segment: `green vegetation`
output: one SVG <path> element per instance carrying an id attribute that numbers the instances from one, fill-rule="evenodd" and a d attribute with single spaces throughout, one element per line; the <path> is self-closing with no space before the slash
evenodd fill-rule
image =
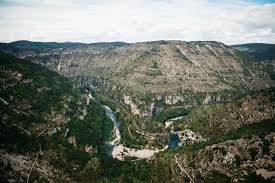
<path id="1" fill-rule="evenodd" d="M 275 119 L 271 119 L 269 120 L 265 120 L 261 122 L 258 123 L 248 124 L 243 125 L 239 128 L 226 133 L 220 133 L 204 142 L 202 142 L 194 144 L 190 144 L 180 147 L 176 148 L 176 152 L 194 151 L 205 148 L 207 146 L 224 142 L 230 140 L 236 140 L 242 138 L 247 138 L 251 139 L 252 135 L 257 136 L 264 136 L 274 130 L 273 128 L 275 125 Z M 254 157 L 255 152 L 252 152 L 252 156 Z"/>
<path id="2" fill-rule="evenodd" d="M 231 178 L 217 172 L 213 172 L 212 174 L 206 177 L 200 177 L 198 178 L 198 182 L 207 183 L 214 183 L 212 182 L 219 183 L 229 183 L 231 182 Z"/>
<path id="3" fill-rule="evenodd" d="M 238 51 L 237 54 L 240 58 L 245 66 L 246 67 L 242 67 L 244 68 L 244 72 L 243 70 L 245 76 L 252 76 L 249 70 L 247 70 L 251 67 L 252 67 L 254 59 L 249 56 L 248 54 Z"/>
<path id="4" fill-rule="evenodd" d="M 91 156 L 86 152 L 73 147 L 73 145 L 71 148 L 67 148 L 64 155 L 66 156 L 64 156 L 67 160 L 72 161 L 73 161 L 83 167 L 84 166 L 86 165 L 91 158 Z"/>
<path id="5" fill-rule="evenodd" d="M 65 78 L 56 73 L 38 65 L 27 61 L 18 59 L 1 52 L 0 57 L 0 89 L 1 97 L 0 106 L 1 126 L 0 133 L 1 149 L 13 153 L 19 153 L 31 157 L 41 150 L 43 153 L 41 160 L 49 161 L 50 165 L 60 170 L 65 173 L 69 173 L 71 177 L 77 178 L 79 175 L 78 171 L 84 170 L 92 156 L 97 156 L 97 150 L 101 148 L 102 143 L 110 138 L 113 125 L 112 121 L 108 118 L 99 103 L 93 101 L 87 106 L 78 89 L 73 88 L 72 84 Z M 63 137 L 66 128 L 69 128 L 68 136 L 75 136 L 76 140 L 76 146 L 69 144 L 67 139 Z M 85 152 L 85 145 L 90 145 L 94 148 L 92 154 Z M 54 134 L 50 135 L 46 133 L 57 127 L 62 130 Z M 79 118 L 86 113 L 87 113 L 83 119 Z M 68 120 L 66 124 L 65 119 Z"/>
<path id="6" fill-rule="evenodd" d="M 0 135 L 1 147 L 7 150 L 7 151 L 14 152 L 22 153 L 31 152 L 35 152 L 39 150 L 39 148 L 38 144 L 40 141 L 40 139 L 38 139 L 34 136 L 33 135 L 29 135 L 21 131 L 20 130 L 20 129 L 15 126 L 9 125 L 5 125 L 1 123 Z"/>
<path id="7" fill-rule="evenodd" d="M 178 106 L 180 107 L 173 107 L 166 109 L 165 109 L 158 114 L 154 117 L 156 121 L 160 122 L 164 122 L 169 119 L 177 117 L 186 115 L 187 113 L 188 115 L 188 110 L 184 107 Z"/>
<path id="8" fill-rule="evenodd" d="M 242 118 L 243 123 L 256 113 L 270 110 L 274 104 L 272 103 L 274 100 L 275 92 L 274 88 L 265 90 L 259 91 L 250 94 L 246 96 L 233 101 L 223 102 L 213 104 L 205 105 L 199 107 L 194 109 L 186 115 L 183 119 L 176 122 L 175 127 L 179 129 L 189 128 L 196 132 L 197 132 L 206 137 L 211 137 L 239 128 L 241 124 L 239 119 Z M 257 119 L 255 116 L 254 119 L 256 123 L 262 120 L 261 118 Z M 271 119 L 272 116 L 268 113 Z"/>
<path id="9" fill-rule="evenodd" d="M 153 182 L 167 182 L 167 180 L 171 180 L 171 182 L 179 182 L 183 181 L 183 178 L 176 175 L 172 175 L 170 167 L 174 166 L 171 160 L 176 153 L 184 153 L 191 152 L 192 155 L 198 150 L 210 145 L 220 143 L 229 140 L 235 140 L 241 138 L 250 138 L 251 134 L 258 136 L 263 136 L 273 131 L 272 126 L 275 126 L 275 120 L 267 120 L 260 123 L 245 125 L 238 129 L 219 136 L 216 138 L 209 139 L 209 141 L 197 144 L 192 144 L 163 152 L 157 155 L 156 158 L 151 161 L 147 161 L 143 160 L 137 161 L 131 158 L 128 158 L 123 162 L 113 159 L 111 159 L 105 156 L 101 156 L 98 161 L 96 166 L 101 167 L 95 171 L 97 172 L 92 171 L 92 175 L 99 175 L 96 180 L 99 182 L 115 182 L 119 181 L 124 182 L 145 182 L 150 179 Z M 217 172 L 213 172 L 212 174 L 206 177 L 196 177 L 197 182 L 231 182 L 231 178 L 225 176 Z M 240 167 L 241 161 L 239 156 L 235 156 L 236 165 Z M 226 154 L 226 149 L 220 148 L 215 149 L 219 151 L 224 155 Z M 90 175 L 86 172 L 83 178 L 85 180 L 89 180 Z M 209 153 L 209 161 L 212 161 L 214 157 L 212 153 Z M 251 176 L 247 176 L 244 180 L 250 180 Z M 190 163 L 190 167 L 192 163 L 191 158 L 189 159 Z M 184 179 L 185 180 L 189 179 L 186 176 Z"/>
<path id="10" fill-rule="evenodd" d="M 214 151 L 218 151 L 221 152 L 221 153 L 224 157 L 227 153 L 226 149 L 223 147 L 217 147 L 213 148 Z"/>
<path id="11" fill-rule="evenodd" d="M 263 154 L 270 154 L 270 146 L 271 142 L 269 140 L 265 139 L 263 139 L 262 150 Z"/>
<path id="12" fill-rule="evenodd" d="M 103 109 L 96 101 L 92 100 L 86 110 L 87 110 L 87 114 L 83 120 L 80 120 L 76 118 L 71 119 L 68 123 L 68 126 L 70 130 L 70 134 L 76 136 L 76 140 L 78 144 L 84 145 L 86 144 L 99 145 L 100 142 L 107 141 L 111 138 L 111 133 L 113 129 L 113 124 L 111 120 L 107 117 L 106 118 L 105 113 Z"/>
<path id="13" fill-rule="evenodd" d="M 240 156 L 236 155 L 235 155 L 234 159 L 235 157 L 235 162 L 237 167 L 240 167 L 241 163 L 241 161 Z"/>
<path id="14" fill-rule="evenodd" d="M 38 149 L 39 138 L 36 137 L 38 133 L 42 132 L 36 126 L 44 127 L 49 129 L 56 126 L 56 122 L 52 121 L 51 118 L 52 112 L 61 113 L 65 100 L 65 98 L 73 93 L 72 86 L 68 81 L 68 80 L 54 72 L 51 71 L 36 64 L 22 60 L 15 59 L 14 57 L 1 53 L 0 56 L 0 70 L 1 68 L 0 77 L 0 88 L 1 98 L 9 104 L 0 101 L 0 116 L 4 118 L 1 119 L 1 133 L 0 138 L 5 148 L 9 149 L 10 148 L 16 151 L 24 152 L 29 151 L 34 151 Z"/>
<path id="15" fill-rule="evenodd" d="M 10 135 L 11 134 L 16 132 L 14 123 L 26 129 L 35 129 L 35 124 L 47 126 L 47 128 L 56 126 L 57 121 L 53 121 L 50 116 L 54 113 L 55 114 L 63 115 L 63 111 L 66 111 L 66 115 L 70 117 L 71 120 L 67 123 L 71 134 L 77 136 L 77 142 L 80 145 L 90 144 L 95 145 L 101 141 L 109 139 L 113 126 L 112 121 L 106 117 L 104 111 L 99 104 L 92 100 L 90 104 L 91 105 L 84 107 L 80 92 L 74 89 L 68 80 L 58 74 L 36 64 L 29 62 L 15 59 L 5 54 L 1 54 L 1 65 L 6 71 L 11 73 L 10 75 L 1 71 L 1 77 L 6 79 L 1 81 L 2 86 L 8 85 L 8 82 L 12 83 L 14 87 L 1 88 L 1 97 L 7 100 L 12 96 L 13 100 L 10 105 L 6 106 L 1 102 L 2 110 L 1 111 L 9 117 L 9 123 L 4 124 L 11 127 L 5 130 L 6 132 L 10 128 L 12 129 L 10 133 L 1 133 L 3 134 L 7 134 L 7 137 L 3 136 L 6 140 L 4 141 L 7 143 L 13 139 L 12 143 L 20 143 L 21 139 L 20 133 L 16 133 L 13 138 L 9 139 Z M 80 120 L 78 116 L 81 111 L 86 109 L 87 114 L 84 119 Z M 20 73 L 22 78 L 23 79 L 17 80 L 12 78 L 14 74 Z M 14 109 L 21 107 L 22 113 L 17 113 L 13 112 Z M 22 82 L 22 80 L 29 80 L 32 82 L 28 83 Z M 14 138 L 19 135 L 18 142 Z M 30 140 L 23 140 L 27 142 Z"/>
<path id="16" fill-rule="evenodd" d="M 256 157 L 258 153 L 257 149 L 253 148 L 249 148 L 248 150 L 252 160 L 253 161 L 257 160 L 256 159 Z"/>
<path id="17" fill-rule="evenodd" d="M 256 172 L 252 172 L 250 173 L 249 174 L 244 176 L 243 179 L 245 179 L 239 182 L 244 183 L 268 183 L 272 182 L 271 179 L 272 178 L 266 179 L 260 175 L 257 175 Z"/>
<path id="18" fill-rule="evenodd" d="M 88 174 L 89 171 L 84 172 L 86 176 L 83 176 L 83 182 L 91 182 L 91 180 L 98 182 L 125 182 L 129 183 L 142 182 L 148 182 L 148 180 L 155 182 L 167 182 L 167 180 L 171 180 L 171 182 L 178 182 L 177 177 L 173 175 L 170 168 L 170 164 L 166 161 L 147 162 L 144 160 L 134 161 L 134 159 L 129 158 L 122 162 L 114 159 L 109 158 L 105 156 L 99 159 L 95 164 L 95 166 L 100 167 L 96 171 L 92 170 L 92 175 Z M 96 174 L 98 176 L 92 176 Z"/>
<path id="19" fill-rule="evenodd" d="M 157 77 L 155 76 L 161 75 L 162 75 L 162 74 L 157 62 L 153 62 L 151 66 L 151 67 L 148 68 L 147 74 L 150 76 Z"/>
<path id="20" fill-rule="evenodd" d="M 109 97 L 103 95 L 99 93 L 96 93 L 95 96 L 103 105 L 106 105 L 113 109 L 117 109 L 116 115 L 117 119 L 120 123 L 120 129 L 121 139 L 121 143 L 125 144 L 125 146 L 135 148 L 140 148 L 140 146 L 144 146 L 144 145 L 148 144 L 147 139 L 146 139 L 141 135 L 136 132 L 132 124 L 132 123 L 137 120 L 126 110 L 124 106 L 120 106 L 118 102 L 114 100 Z"/>

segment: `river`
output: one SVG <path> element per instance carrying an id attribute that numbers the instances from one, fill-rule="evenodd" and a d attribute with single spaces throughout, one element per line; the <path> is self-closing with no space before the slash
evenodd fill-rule
<path id="1" fill-rule="evenodd" d="M 154 154 L 164 150 L 168 148 L 166 147 L 160 150 L 158 149 L 139 149 L 129 148 L 121 144 L 121 135 L 119 130 L 120 124 L 117 120 L 115 114 L 109 106 L 103 105 L 103 107 L 108 118 L 109 117 L 111 119 L 114 125 L 114 133 L 115 137 L 111 142 L 107 142 L 105 143 L 105 147 L 106 153 L 114 158 L 121 160 L 123 160 L 125 156 L 135 157 L 141 159 L 146 159 L 152 157 Z"/>
<path id="2" fill-rule="evenodd" d="M 118 122 L 114 113 L 109 106 L 103 105 L 103 107 L 108 118 L 109 117 L 111 119 L 114 125 L 114 129 L 115 139 L 110 142 L 108 142 L 109 144 L 114 145 L 119 144 L 121 139 L 121 137 L 119 129 L 120 123 Z"/>

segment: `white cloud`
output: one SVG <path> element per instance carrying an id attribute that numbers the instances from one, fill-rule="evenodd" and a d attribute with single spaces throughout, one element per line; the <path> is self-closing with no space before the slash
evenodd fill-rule
<path id="1" fill-rule="evenodd" d="M 209 2 L 206 0 L 105 0 L 86 0 L 82 1 L 72 0 L 42 0 L 38 1 L 34 0 L 10 0 L 0 2 L 0 41 L 6 42 L 23 39 L 38 41 L 74 41 L 87 42 L 110 41 L 122 41 L 131 42 L 168 39 L 193 40 L 216 40 L 231 44 L 249 42 L 266 42 L 275 43 L 275 4 L 262 4 L 250 3 L 246 1 L 237 1 Z"/>

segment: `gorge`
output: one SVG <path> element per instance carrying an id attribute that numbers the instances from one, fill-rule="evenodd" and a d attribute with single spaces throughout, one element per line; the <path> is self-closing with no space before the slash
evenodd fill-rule
<path id="1" fill-rule="evenodd" d="M 70 44 L 62 43 L 56 44 L 20 42 L 0 44 L 1 56 L 1 102 L 1 146 L 2 178 L 6 180 L 17 177 L 24 182 L 30 173 L 30 180 L 66 182 L 70 181 L 85 182 L 92 180 L 99 182 L 115 182 L 120 180 L 124 182 L 165 182 L 169 180 L 173 182 L 215 182 L 219 180 L 226 182 L 240 182 L 252 179 L 264 181 L 274 181 L 273 176 L 261 176 L 274 172 L 274 154 L 275 150 L 274 129 L 275 101 L 274 80 L 272 76 L 274 68 L 270 69 L 270 65 L 273 61 L 255 61 L 248 55 L 234 48 L 219 42 L 207 41 L 190 42 L 182 41 L 163 41 L 116 44 Z"/>

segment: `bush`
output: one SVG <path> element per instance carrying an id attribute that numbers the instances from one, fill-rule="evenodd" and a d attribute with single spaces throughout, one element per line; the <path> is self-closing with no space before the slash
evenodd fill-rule
<path id="1" fill-rule="evenodd" d="M 65 148 L 65 158 L 70 161 L 74 161 L 72 162 L 76 163 L 82 167 L 87 164 L 91 157 L 89 153 L 86 152 L 73 147 L 72 145 L 70 148 Z"/>
<path id="2" fill-rule="evenodd" d="M 263 154 L 269 154 L 270 152 L 270 144 L 271 144 L 269 140 L 268 139 L 264 139 L 263 141 L 262 148 Z"/>
<path id="3" fill-rule="evenodd" d="M 174 108 L 169 108 L 160 112 L 155 118 L 156 121 L 160 122 L 164 122 L 169 119 L 181 116 L 188 114 L 188 111 L 183 107 L 172 107 Z"/>
<path id="4" fill-rule="evenodd" d="M 241 163 L 241 161 L 240 156 L 236 155 L 235 156 L 235 162 L 237 167 L 240 167 Z"/>
<path id="5" fill-rule="evenodd" d="M 255 161 L 256 159 L 256 157 L 258 153 L 257 149 L 253 148 L 249 148 L 248 151 L 251 157 L 252 161 Z"/>

